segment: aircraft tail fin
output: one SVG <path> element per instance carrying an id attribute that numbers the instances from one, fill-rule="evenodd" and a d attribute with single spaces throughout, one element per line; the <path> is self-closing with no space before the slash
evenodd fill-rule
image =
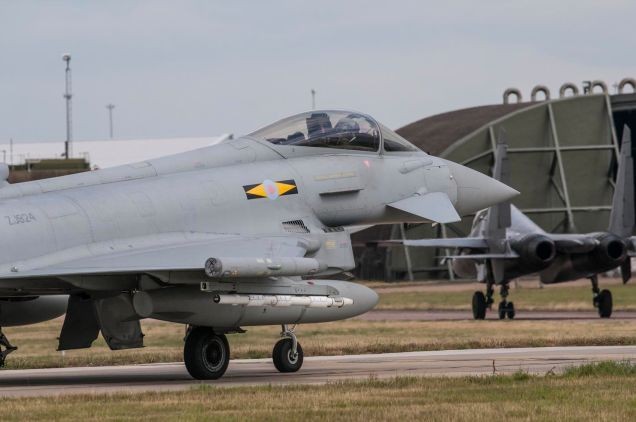
<path id="1" fill-rule="evenodd" d="M 631 130 L 626 124 L 624 128 L 620 155 L 618 159 L 618 170 L 613 198 L 608 231 L 612 233 L 625 238 L 631 236 L 635 225 L 634 176 L 634 166 L 631 145 Z"/>
<path id="2" fill-rule="evenodd" d="M 493 206 L 489 210 L 488 232 L 487 236 L 491 238 L 505 238 L 505 229 L 511 226 L 511 204 L 509 200 Z M 499 133 L 495 154 L 495 160 L 493 168 L 493 178 L 507 185 L 509 184 L 510 172 L 509 161 L 507 151 L 507 137 L 504 129 L 502 128 Z"/>
<path id="3" fill-rule="evenodd" d="M 511 201 L 504 202 L 490 207 L 488 213 L 488 219 L 485 236 L 489 246 L 490 253 L 499 254 L 505 254 L 507 250 L 506 240 L 506 230 L 511 226 Z M 510 174 L 510 169 L 507 151 L 507 136 L 505 130 L 501 128 L 498 136 L 495 154 L 495 160 L 493 168 L 493 178 L 507 185 L 509 184 Z M 503 281 L 505 276 L 504 264 L 504 260 L 499 258 L 490 258 L 488 265 L 490 274 L 497 284 Z"/>

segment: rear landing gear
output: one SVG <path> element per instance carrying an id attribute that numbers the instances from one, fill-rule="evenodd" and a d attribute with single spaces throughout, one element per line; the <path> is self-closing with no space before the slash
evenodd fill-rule
<path id="1" fill-rule="evenodd" d="M 487 308 L 485 295 L 480 291 L 478 291 L 473 294 L 472 303 L 472 308 L 473 316 L 475 320 L 481 320 L 485 319 L 486 312 Z"/>
<path id="2" fill-rule="evenodd" d="M 204 327 L 193 327 L 187 335 L 184 347 L 184 359 L 185 365 L 189 373 L 193 378 L 201 380 L 214 380 L 220 378 L 226 371 L 229 364 L 230 350 L 226 335 L 215 333 L 212 328 Z"/>
<path id="3" fill-rule="evenodd" d="M 600 290 L 598 284 L 598 277 L 595 275 L 590 278 L 592 283 L 593 299 L 593 303 L 594 307 L 596 307 L 601 318 L 610 318 L 612 313 L 613 307 L 613 303 L 611 291 L 606 289 Z"/>
<path id="4" fill-rule="evenodd" d="M 505 319 L 507 315 L 508 319 L 514 319 L 516 314 L 513 302 L 508 302 L 507 299 L 509 291 L 509 287 L 508 284 L 502 284 L 501 287 L 500 294 L 503 300 L 499 304 L 498 309 L 498 313 L 499 319 Z"/>
<path id="5" fill-rule="evenodd" d="M 279 372 L 286 373 L 297 372 L 302 367 L 304 355 L 302 348 L 296 337 L 293 328 L 289 329 L 287 325 L 282 325 L 281 339 L 275 345 L 272 353 L 272 357 L 274 365 Z"/>
<path id="6" fill-rule="evenodd" d="M 4 367 L 6 356 L 17 349 L 17 347 L 12 345 L 2 331 L 0 327 L 0 367 Z M 4 346 L 4 351 L 3 349 Z"/>

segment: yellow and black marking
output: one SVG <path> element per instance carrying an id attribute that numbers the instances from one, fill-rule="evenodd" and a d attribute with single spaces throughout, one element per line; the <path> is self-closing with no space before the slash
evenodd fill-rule
<path id="1" fill-rule="evenodd" d="M 298 189 L 294 179 L 284 180 L 275 182 L 268 180 L 263 181 L 262 183 L 243 186 L 247 199 L 251 199 L 266 198 L 275 199 L 280 196 L 298 194 Z"/>

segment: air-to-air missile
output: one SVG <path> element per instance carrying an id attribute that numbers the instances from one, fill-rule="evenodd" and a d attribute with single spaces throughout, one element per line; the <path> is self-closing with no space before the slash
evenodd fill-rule
<path id="1" fill-rule="evenodd" d="M 351 226 L 406 222 L 449 222 L 519 194 L 513 189 L 476 171 L 422 152 L 368 115 L 346 111 L 313 111 L 284 119 L 243 137 L 193 151 L 139 163 L 56 178 L 3 186 L 0 191 L 0 325 L 26 324 L 66 314 L 59 340 L 58 350 L 90 347 L 100 331 L 111 350 L 143 346 L 140 318 L 153 318 L 188 325 L 183 357 L 190 375 L 201 380 L 222 377 L 229 363 L 229 348 L 225 333 L 242 332 L 243 327 L 274 324 L 283 326 L 282 338 L 273 349 L 273 363 L 282 372 L 297 371 L 302 364 L 303 351 L 290 324 L 339 320 L 361 314 L 373 308 L 379 298 L 373 290 L 356 283 L 326 279 L 355 267 L 350 240 Z M 4 336 L 2 360 L 14 348 Z"/>

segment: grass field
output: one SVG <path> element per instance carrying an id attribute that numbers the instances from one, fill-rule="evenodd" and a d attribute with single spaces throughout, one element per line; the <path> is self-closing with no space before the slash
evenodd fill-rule
<path id="1" fill-rule="evenodd" d="M 498 321 L 375 321 L 351 320 L 321 324 L 309 324 L 298 327 L 297 333 L 307 356 L 473 348 L 545 346 L 572 345 L 611 345 L 636 344 L 636 320 L 599 320 L 588 321 Z M 6 334 L 20 349 L 8 357 L 6 369 L 48 367 L 105 365 L 181 361 L 184 331 L 181 325 L 153 321 L 143 322 L 146 348 L 111 352 L 100 337 L 90 349 L 68 351 L 63 354 L 55 351 L 62 320 L 55 320 L 44 324 L 6 329 Z M 233 358 L 247 358 L 268 357 L 279 333 L 279 327 L 251 327 L 246 334 L 234 334 L 229 336 Z"/>
<path id="2" fill-rule="evenodd" d="M 330 323 L 301 325 L 297 331 L 307 356 L 473 348 L 575 345 L 609 345 L 636 344 L 636 320 L 510 321 L 367 321 L 355 319 Z M 158 321 L 142 321 L 146 348 L 111 352 L 100 337 L 90 349 L 61 352 L 54 351 L 63 320 L 59 319 L 30 326 L 7 328 L 3 331 L 19 349 L 8 357 L 6 368 L 25 368 L 165 362 L 180 361 L 182 357 L 184 326 Z M 400 284 L 369 283 L 381 296 L 379 309 L 467 309 L 472 291 L 481 286 L 470 284 Z M 588 285 L 562 285 L 539 289 L 537 282 L 522 282 L 511 294 L 517 308 L 536 309 L 541 302 L 545 305 L 540 309 L 592 309 L 589 298 L 590 294 Z M 233 358 L 247 358 L 268 357 L 279 333 L 279 326 L 249 327 L 247 334 L 236 334 L 229 337 Z M 636 303 L 636 287 L 612 282 L 611 287 L 615 294 L 616 309 L 631 309 Z"/>
<path id="3" fill-rule="evenodd" d="M 268 420 L 274 421 L 321 420 L 381 421 L 392 420 L 467 420 L 476 421 L 499 420 L 598 420 L 627 421 L 636 419 L 636 399 L 633 388 L 636 384 L 636 369 L 632 364 L 603 362 L 573 369 L 562 375 L 546 376 L 530 376 L 522 372 L 509 376 L 494 376 L 455 378 L 396 378 L 389 380 L 350 381 L 317 386 L 277 386 L 221 388 L 206 385 L 182 392 L 100 395 L 61 396 L 53 400 L 45 398 L 2 399 L 3 421 L 52 420 L 67 418 L 86 420 L 128 419 L 145 420 Z"/>
<path id="4" fill-rule="evenodd" d="M 441 310 L 469 310 L 471 306 L 472 293 L 476 290 L 485 291 L 484 285 L 475 283 L 449 283 L 439 284 L 405 283 L 396 288 L 392 284 L 380 283 L 369 283 L 382 297 L 376 309 Z M 513 301 L 517 310 L 593 310 L 591 286 L 589 282 L 580 282 L 555 285 L 544 285 L 542 289 L 538 282 L 533 280 L 513 283 L 510 290 L 509 300 Z M 617 279 L 601 279 L 601 288 L 609 288 L 612 292 L 615 310 L 636 310 L 636 286 L 629 283 L 624 285 Z M 498 289 L 494 300 L 499 301 Z"/>

